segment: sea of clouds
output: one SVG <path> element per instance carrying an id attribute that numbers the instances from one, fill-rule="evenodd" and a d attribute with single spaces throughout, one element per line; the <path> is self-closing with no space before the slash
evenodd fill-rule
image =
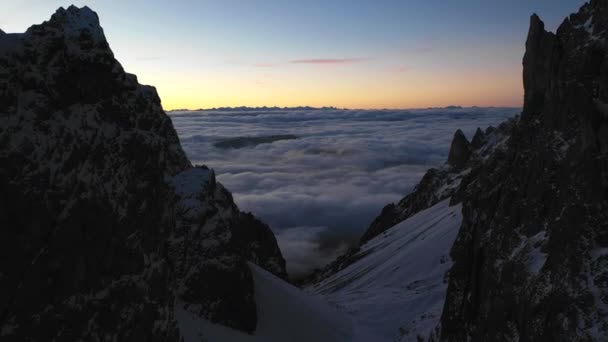
<path id="1" fill-rule="evenodd" d="M 495 126 L 520 112 L 518 108 L 446 108 L 414 110 L 354 110 L 322 109 L 177 111 L 169 112 L 186 153 L 194 164 L 204 164 L 216 170 L 218 180 L 231 191 L 238 206 L 245 211 L 251 211 L 272 227 L 284 255 L 290 275 L 298 277 L 331 261 L 357 240 L 386 204 L 397 201 L 412 190 L 427 169 L 442 165 L 446 160 L 453 134 L 460 127 L 470 140 L 477 127 Z M 241 142 L 238 148 L 226 148 L 234 140 Z"/>

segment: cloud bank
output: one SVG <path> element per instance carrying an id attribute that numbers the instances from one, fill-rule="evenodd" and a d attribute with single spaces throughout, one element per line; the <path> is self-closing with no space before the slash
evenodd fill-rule
<path id="1" fill-rule="evenodd" d="M 506 108 L 451 108 L 416 110 L 262 110 L 228 111 L 172 112 L 171 116 L 184 148 L 193 163 L 206 165 L 215 169 L 219 179 L 233 194 L 236 202 L 242 210 L 251 211 L 270 225 L 274 231 L 288 264 L 288 270 L 292 276 L 301 275 L 332 260 L 350 244 L 357 240 L 384 205 L 398 200 L 410 191 L 429 167 L 439 166 L 445 162 L 454 131 L 460 127 L 470 139 L 476 128 L 495 125 L 518 113 L 520 109 Z M 237 148 L 218 148 L 213 145 L 226 139 L 277 136 L 293 135 L 299 138 Z"/>

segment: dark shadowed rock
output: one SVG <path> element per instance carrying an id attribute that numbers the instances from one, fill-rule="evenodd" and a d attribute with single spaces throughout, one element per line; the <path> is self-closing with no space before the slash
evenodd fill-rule
<path id="1" fill-rule="evenodd" d="M 471 145 L 461 130 L 457 130 L 454 135 L 448 157 L 448 164 L 452 166 L 457 169 L 461 169 L 465 166 L 469 159 L 472 153 L 472 149 Z"/>
<path id="2" fill-rule="evenodd" d="M 48 22 L 30 27 L 25 34 L 0 34 L 0 228 L 0 339 L 4 341 L 45 340 L 68 341 L 178 341 L 180 337 L 174 317 L 176 304 L 215 322 L 250 332 L 256 328 L 256 313 L 251 275 L 246 262 L 253 262 L 285 278 L 284 260 L 268 227 L 254 218 L 239 211 L 229 194 L 206 168 L 193 168 L 182 149 L 170 119 L 163 111 L 155 88 L 138 84 L 136 77 L 125 72 L 109 48 L 96 14 L 86 7 L 80 9 L 72 6 L 57 11 Z"/>
<path id="3" fill-rule="evenodd" d="M 608 102 L 608 66 L 605 62 L 608 33 L 608 2 L 593 0 L 563 22 L 556 34 L 547 33 L 537 15 L 532 17 L 524 61 L 525 104 L 521 119 L 516 124 L 505 149 L 497 151 L 476 167 L 463 180 L 457 195 L 463 203 L 463 223 L 451 253 L 455 263 L 449 274 L 449 285 L 440 327 L 440 339 L 447 341 L 601 341 L 608 340 L 608 238 L 608 159 L 605 152 L 608 118 L 604 111 Z"/>
<path id="4" fill-rule="evenodd" d="M 553 60 L 559 52 L 558 41 L 553 33 L 545 31 L 544 24 L 535 13 L 530 20 L 530 27 L 526 43 L 526 52 L 523 59 L 524 69 L 523 81 L 525 90 L 524 101 L 524 113 L 531 115 L 538 114 L 544 103 L 546 92 L 549 86 L 549 77 Z"/>
<path id="5" fill-rule="evenodd" d="M 473 138 L 471 142 L 471 146 L 475 149 L 477 149 L 483 146 L 483 145 L 486 141 L 486 137 L 483 131 L 478 127 Z"/>

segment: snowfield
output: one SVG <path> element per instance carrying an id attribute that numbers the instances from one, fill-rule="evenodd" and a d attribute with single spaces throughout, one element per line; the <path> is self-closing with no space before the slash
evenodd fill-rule
<path id="1" fill-rule="evenodd" d="M 450 206 L 448 199 L 407 219 L 362 246 L 360 253 L 363 257 L 348 267 L 312 287 L 301 290 L 250 263 L 255 283 L 255 295 L 258 308 L 258 325 L 255 334 L 251 336 L 201 319 L 181 309 L 176 312 L 180 330 L 186 342 L 206 340 L 211 341 L 376 341 L 415 341 L 418 336 L 428 336 L 438 324 L 445 298 L 447 286 L 445 276 L 452 264 L 448 254 L 462 222 L 461 205 Z"/>
<path id="2" fill-rule="evenodd" d="M 462 221 L 461 205 L 449 206 L 449 198 L 432 207 L 418 213 L 400 223 L 363 245 L 359 254 L 365 256 L 353 264 L 311 288 L 306 292 L 323 295 L 329 301 L 343 308 L 352 314 L 358 325 L 366 326 L 379 337 L 378 341 L 415 341 L 419 335 L 427 337 L 439 322 L 447 290 L 446 273 L 452 265 L 449 253 Z"/>

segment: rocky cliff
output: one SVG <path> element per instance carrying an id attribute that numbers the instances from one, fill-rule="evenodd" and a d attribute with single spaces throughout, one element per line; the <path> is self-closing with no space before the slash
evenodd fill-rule
<path id="1" fill-rule="evenodd" d="M 256 311 L 253 296 L 253 281 L 246 262 L 253 262 L 286 279 L 285 264 L 271 230 L 253 216 L 238 211 L 229 192 L 216 182 L 213 172 L 204 167 L 193 168 L 182 150 L 170 120 L 163 111 L 155 88 L 138 84 L 136 77 L 125 72 L 112 54 L 96 14 L 86 7 L 80 8 L 58 9 L 48 22 L 30 27 L 24 34 L 0 34 L 0 336 L 3 341 L 47 340 L 70 341 L 76 340 L 163 341 L 180 340 L 173 313 L 178 305 L 209 320 L 248 332 L 256 328 Z"/>
<path id="2" fill-rule="evenodd" d="M 608 341 L 608 61 L 608 2 L 593 0 L 564 21 L 555 34 L 547 32 L 538 16 L 532 15 L 523 63 L 524 107 L 521 115 L 509 120 L 496 129 L 478 130 L 470 143 L 461 132 L 456 132 L 446 164 L 442 168 L 429 170 L 414 191 L 399 202 L 385 207 L 361 239 L 360 246 L 411 216 L 447 198 L 451 198 L 451 204 L 462 203 L 463 222 L 450 254 L 455 263 L 446 276 L 448 288 L 440 324 L 428 339 L 440 341 Z M 310 281 L 317 282 L 365 258 L 364 248 L 356 248 L 314 276 Z"/>
<path id="3" fill-rule="evenodd" d="M 456 199 L 462 201 L 464 221 L 451 253 L 455 263 L 449 275 L 449 285 L 442 320 L 440 336 L 442 340 L 597 341 L 608 339 L 608 113 L 608 64 L 606 60 L 608 30 L 608 2 L 592 1 L 564 21 L 555 34 L 546 32 L 543 23 L 536 15 L 532 16 L 523 64 L 525 96 L 522 117 L 517 120 L 504 149 L 494 154 L 464 177 Z"/>

